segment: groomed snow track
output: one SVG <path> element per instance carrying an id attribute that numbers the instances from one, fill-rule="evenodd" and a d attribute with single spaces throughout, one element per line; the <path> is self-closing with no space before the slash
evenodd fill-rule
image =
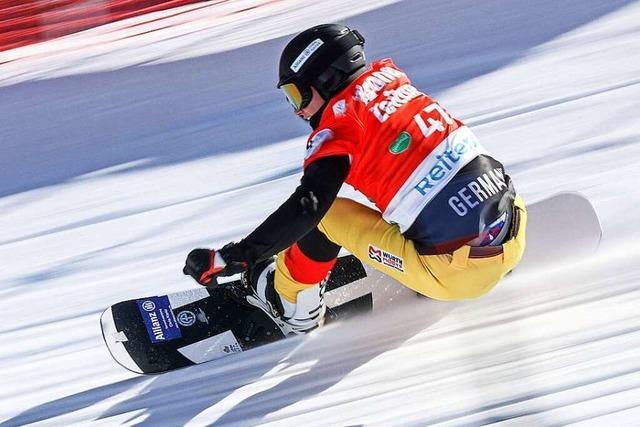
<path id="1" fill-rule="evenodd" d="M 298 1 L 260 2 L 243 0 L 189 10 L 177 17 L 161 13 L 131 34 L 131 22 L 124 21 L 0 55 L 0 426 L 37 425 L 125 425 L 476 426 L 640 425 L 640 169 L 640 26 L 640 2 L 619 0 L 401 1 Z M 297 184 L 306 130 L 274 87 L 279 52 L 293 32 L 317 23 L 338 20 L 358 28 L 366 36 L 369 58 L 391 56 L 425 89 L 476 130 L 484 145 L 503 161 L 525 200 L 535 201 L 559 191 L 579 191 L 591 198 L 603 221 L 603 243 L 595 257 L 568 266 L 557 260 L 544 269 L 512 275 L 481 300 L 452 303 L 410 299 L 388 307 L 379 314 L 215 362 L 155 377 L 136 376 L 119 367 L 108 355 L 99 330 L 99 313 L 117 301 L 194 287 L 180 272 L 185 255 L 195 246 L 218 246 L 243 236 L 282 201 Z"/>

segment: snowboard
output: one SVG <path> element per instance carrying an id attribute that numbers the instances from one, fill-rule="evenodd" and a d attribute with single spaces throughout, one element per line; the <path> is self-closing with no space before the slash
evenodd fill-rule
<path id="1" fill-rule="evenodd" d="M 154 296 L 119 302 L 103 312 L 100 319 L 103 337 L 109 351 L 118 364 L 131 371 L 142 374 L 155 374 L 206 362 L 285 338 L 280 328 L 260 309 L 248 304 L 244 299 L 246 287 L 239 279 L 209 287 L 201 287 L 171 294 Z M 339 257 L 327 281 L 325 291 L 328 295 L 347 284 L 365 278 L 366 273 L 360 261 L 352 255 Z M 372 295 L 366 293 L 348 301 L 336 301 L 328 306 L 324 324 L 344 319 L 372 309 Z"/>
<path id="2" fill-rule="evenodd" d="M 596 211 L 590 201 L 580 193 L 572 192 L 562 192 L 527 205 L 527 216 L 526 247 L 522 260 L 511 273 L 519 275 L 544 269 L 565 268 L 594 254 L 599 246 L 602 236 L 601 223 Z M 416 296 L 423 297 L 382 273 L 368 266 L 365 266 L 367 277 L 336 290 L 324 297 L 328 304 L 339 304 L 366 295 L 371 295 L 373 302 L 373 310 L 377 312 L 387 309 L 395 310 L 408 300 L 415 300 Z"/>
<path id="3" fill-rule="evenodd" d="M 600 244 L 602 237 L 601 222 L 595 209 L 589 200 L 580 193 L 572 192 L 562 192 L 527 206 L 528 219 L 525 251 L 520 264 L 516 267 L 516 271 L 520 271 L 543 267 L 564 266 L 585 258 L 595 253 Z"/>
<path id="4" fill-rule="evenodd" d="M 262 310 L 243 302 L 241 281 L 231 281 L 214 287 L 202 287 L 181 292 L 120 302 L 105 310 L 101 317 L 103 338 L 112 356 L 121 366 L 136 373 L 149 374 L 159 373 L 206 362 L 285 338 L 280 329 Z M 603 235 L 598 214 L 587 198 L 577 193 L 561 193 L 528 205 L 527 244 L 522 261 L 515 269 L 514 273 L 556 265 L 561 266 L 586 257 L 595 252 Z M 382 273 L 364 265 L 351 254 L 339 258 L 327 281 L 325 300 L 328 306 L 325 323 L 346 319 L 354 315 L 399 304 L 404 298 L 415 298 L 415 293 Z"/>

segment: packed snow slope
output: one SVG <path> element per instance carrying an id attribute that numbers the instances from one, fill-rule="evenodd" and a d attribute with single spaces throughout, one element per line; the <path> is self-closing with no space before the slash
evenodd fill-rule
<path id="1" fill-rule="evenodd" d="M 194 15 L 197 31 L 184 24 L 106 42 L 103 27 L 18 53 L 0 67 L 0 425 L 184 425 L 377 426 L 550 425 L 613 426 L 640 424 L 640 171 L 640 2 L 619 0 L 502 0 L 329 2 L 277 2 L 236 15 L 235 21 L 205 24 Z M 605 239 L 595 257 L 571 265 L 552 259 L 545 269 L 515 273 L 480 300 L 448 303 L 427 300 L 399 302 L 376 315 L 215 362 L 155 377 L 136 376 L 122 369 L 110 357 L 102 341 L 98 320 L 102 309 L 121 300 L 196 287 L 180 273 L 185 256 L 194 246 L 217 247 L 250 231 L 292 191 L 299 178 L 307 126 L 293 116 L 281 94 L 274 89 L 279 52 L 291 34 L 313 24 L 338 19 L 359 29 L 366 36 L 369 58 L 392 56 L 414 79 L 415 85 L 430 93 L 475 129 L 485 146 L 504 162 L 520 193 L 529 203 L 562 190 L 581 191 L 593 201 L 602 219 Z"/>

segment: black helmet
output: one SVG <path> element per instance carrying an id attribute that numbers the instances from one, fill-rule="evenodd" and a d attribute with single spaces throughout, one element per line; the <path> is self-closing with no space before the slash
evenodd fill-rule
<path id="1" fill-rule="evenodd" d="M 360 74 L 366 63 L 363 46 L 364 39 L 357 30 L 352 30 L 345 26 L 336 24 L 322 24 L 308 29 L 300 33 L 289 42 L 281 54 L 279 68 L 279 79 L 277 87 L 283 89 L 289 101 L 297 111 L 306 107 L 311 100 L 311 92 L 310 85 L 314 86 L 325 100 L 329 99 Z"/>

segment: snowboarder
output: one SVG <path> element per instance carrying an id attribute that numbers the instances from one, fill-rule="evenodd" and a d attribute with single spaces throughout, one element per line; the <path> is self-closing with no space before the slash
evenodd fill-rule
<path id="1" fill-rule="evenodd" d="M 288 43 L 280 58 L 278 87 L 282 90 L 298 116 L 308 121 L 313 130 L 308 139 L 302 180 L 290 198 L 249 235 L 237 243 L 230 243 L 220 249 L 195 249 L 189 253 L 183 272 L 204 285 L 215 283 L 216 277 L 242 273 L 254 292 L 246 299 L 272 317 L 286 333 L 306 333 L 322 323 L 325 311 L 322 284 L 335 262 L 341 247 L 420 294 L 440 300 L 452 300 L 478 297 L 492 289 L 501 278 L 516 266 L 523 254 L 525 242 L 526 210 L 502 164 L 490 156 L 469 128 L 411 83 L 406 74 L 389 59 L 366 63 L 363 38 L 359 32 L 338 24 L 324 24 L 305 30 Z M 343 183 L 349 184 L 369 198 L 377 210 L 337 195 Z"/>

